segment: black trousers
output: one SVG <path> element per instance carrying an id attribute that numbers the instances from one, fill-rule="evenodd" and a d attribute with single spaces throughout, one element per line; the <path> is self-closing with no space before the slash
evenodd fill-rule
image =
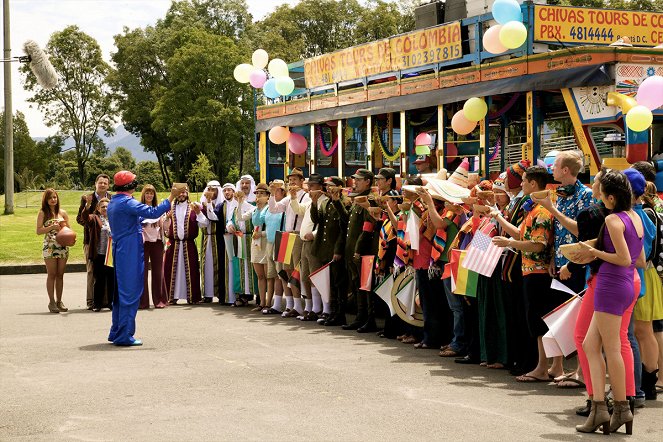
<path id="1" fill-rule="evenodd" d="M 114 268 L 105 265 L 105 255 L 97 255 L 93 262 L 93 273 L 94 277 L 93 294 L 93 308 L 102 308 L 110 304 L 108 300 L 113 299 L 113 295 L 115 288 L 115 277 Z"/>

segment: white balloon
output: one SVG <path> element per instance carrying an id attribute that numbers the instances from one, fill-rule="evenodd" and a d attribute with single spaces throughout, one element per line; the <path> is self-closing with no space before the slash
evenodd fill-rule
<path id="1" fill-rule="evenodd" d="M 268 68 L 269 73 L 274 77 L 284 77 L 289 76 L 289 72 L 287 64 L 281 59 L 276 58 L 269 61 Z"/>
<path id="2" fill-rule="evenodd" d="M 252 65 L 244 63 L 239 65 L 235 68 L 233 73 L 234 77 L 238 82 L 243 83 L 248 83 L 250 79 L 250 74 L 256 69 Z"/>
<path id="3" fill-rule="evenodd" d="M 269 58 L 268 53 L 263 49 L 258 49 L 253 52 L 252 58 L 252 62 L 253 66 L 259 69 L 263 69 L 267 66 Z"/>

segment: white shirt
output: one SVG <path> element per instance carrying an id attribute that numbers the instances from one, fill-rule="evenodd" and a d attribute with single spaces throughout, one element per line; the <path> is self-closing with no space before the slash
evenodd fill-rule
<path id="1" fill-rule="evenodd" d="M 285 231 L 289 232 L 298 231 L 300 230 L 304 215 L 302 208 L 306 203 L 310 204 L 311 200 L 309 196 L 305 191 L 300 189 L 297 193 L 297 203 L 299 203 L 299 214 L 293 207 L 290 196 L 285 197 L 281 201 L 277 202 L 273 196 L 270 196 L 268 203 L 270 213 L 281 213 L 285 212 L 286 216 L 285 223 Z"/>
<path id="2" fill-rule="evenodd" d="M 292 202 L 292 204 L 304 208 L 304 215 L 300 229 L 300 238 L 306 242 L 305 236 L 309 233 L 316 235 L 317 230 L 318 229 L 314 230 L 315 225 L 311 218 L 311 212 L 312 200 L 309 201 L 300 205 L 298 203 Z M 317 200 L 317 207 L 319 211 L 324 203 L 328 198 L 323 195 Z"/>
<path id="3" fill-rule="evenodd" d="M 184 239 L 185 231 L 185 223 L 189 221 L 186 219 L 187 209 L 189 205 L 188 202 L 177 203 L 175 211 L 177 222 L 176 230 L 177 229 L 176 235 L 177 239 L 182 240 Z"/>

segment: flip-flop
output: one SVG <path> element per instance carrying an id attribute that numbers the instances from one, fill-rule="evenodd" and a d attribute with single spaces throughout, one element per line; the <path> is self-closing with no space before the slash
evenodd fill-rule
<path id="1" fill-rule="evenodd" d="M 657 393 L 662 393 L 663 395 L 663 386 L 659 385 L 656 385 L 655 388 Z"/>
<path id="2" fill-rule="evenodd" d="M 525 374 L 517 377 L 514 379 L 518 382 L 527 383 L 535 383 L 550 382 L 550 380 L 548 379 L 543 379 L 537 378 L 533 376 Z"/>
<path id="3" fill-rule="evenodd" d="M 561 381 L 555 385 L 559 388 L 565 389 L 582 388 L 586 388 L 586 387 L 585 383 L 577 379 L 573 378 L 569 378 Z"/>

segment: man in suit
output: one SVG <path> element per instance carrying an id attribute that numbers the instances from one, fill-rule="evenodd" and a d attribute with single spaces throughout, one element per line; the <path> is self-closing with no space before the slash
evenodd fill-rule
<path id="1" fill-rule="evenodd" d="M 90 233 L 84 218 L 83 213 L 84 209 L 87 209 L 86 213 L 94 213 L 99 200 L 103 198 L 111 199 L 111 195 L 108 191 L 110 183 L 110 177 L 106 174 L 100 174 L 96 177 L 95 184 L 95 191 L 81 197 L 80 205 L 76 219 L 77 223 L 84 227 L 84 240 L 83 242 L 84 256 L 89 256 Z M 87 292 L 86 297 L 88 310 L 92 310 L 93 306 L 93 295 L 94 281 L 92 261 L 86 260 L 87 282 Z M 108 299 L 104 301 L 106 305 L 110 305 L 112 300 Z"/>
<path id="2" fill-rule="evenodd" d="M 356 330 L 361 333 L 377 330 L 373 315 L 373 307 L 370 296 L 370 291 L 360 290 L 360 283 L 362 256 L 374 254 L 374 232 L 376 221 L 367 209 L 367 201 L 360 201 L 361 197 L 367 198 L 371 191 L 374 177 L 374 173 L 366 169 L 360 169 L 352 176 L 354 180 L 352 196 L 356 197 L 347 215 L 348 217 L 345 250 L 345 259 L 350 281 L 350 288 L 357 302 L 357 315 L 355 321 L 342 327 L 346 330 Z M 346 210 L 343 205 L 335 200 L 335 205 L 339 212 Z"/>
<path id="3" fill-rule="evenodd" d="M 347 296 L 347 276 L 345 264 L 343 260 L 346 233 L 347 217 L 341 220 L 341 215 L 333 203 L 338 200 L 340 204 L 344 205 L 343 197 L 341 193 L 343 182 L 339 177 L 329 177 L 326 182 L 324 187 L 327 195 L 319 205 L 316 200 L 321 197 L 313 196 L 312 199 L 317 203 L 311 205 L 311 220 L 318 225 L 313 243 L 312 250 L 319 263 L 323 264 L 331 262 L 330 269 L 330 301 L 328 305 L 323 305 L 323 313 L 318 321 L 326 326 L 346 325 L 345 310 L 345 303 Z"/>

